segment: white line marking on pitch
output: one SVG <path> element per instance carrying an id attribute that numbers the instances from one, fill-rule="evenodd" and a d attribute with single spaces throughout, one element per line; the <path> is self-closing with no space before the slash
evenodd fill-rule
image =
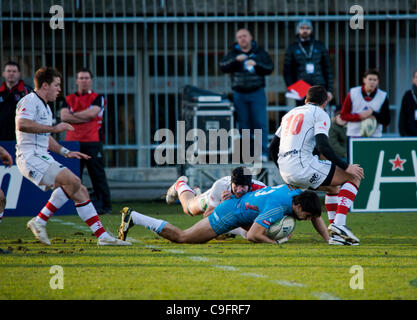
<path id="1" fill-rule="evenodd" d="M 129 237 L 125 240 L 132 242 L 138 243 L 143 245 L 147 248 L 162 250 L 172 253 L 177 254 L 185 254 L 186 252 L 182 250 L 170 249 L 163 249 L 162 247 L 154 245 L 147 245 L 142 241 Z M 278 285 L 290 287 L 308 287 L 307 285 L 285 280 L 270 280 L 270 282 Z M 50 221 L 59 223 L 65 225 L 71 226 L 77 229 L 82 230 L 87 232 L 92 231 L 88 228 L 77 224 L 72 222 L 67 222 L 57 218 L 51 218 Z M 312 295 L 321 300 L 341 300 L 341 299 L 328 293 L 324 292 L 313 292 Z M 208 258 L 199 256 L 187 256 L 186 258 L 193 261 L 204 262 L 211 261 Z M 219 265 L 212 265 L 212 267 L 222 269 L 228 271 L 238 271 L 239 269 L 235 267 L 231 266 Z M 258 278 L 268 278 L 267 276 L 254 273 L 239 273 L 243 276 L 248 276 Z"/>
<path id="2" fill-rule="evenodd" d="M 196 256 L 191 256 L 187 257 L 187 258 L 193 261 L 205 262 L 209 261 L 209 259 L 204 257 Z"/>
<path id="3" fill-rule="evenodd" d="M 185 254 L 185 251 L 181 250 L 170 249 L 166 249 L 165 251 L 176 254 Z"/>
<path id="4" fill-rule="evenodd" d="M 141 242 L 133 238 L 129 237 L 128 238 L 127 236 L 126 241 L 137 243 L 141 243 Z"/>
<path id="5" fill-rule="evenodd" d="M 313 296 L 314 296 L 321 300 L 341 300 L 341 299 L 328 293 L 324 292 L 312 292 Z"/>
<path id="6" fill-rule="evenodd" d="M 71 227 L 75 228 L 79 230 L 82 230 L 86 232 L 91 232 L 91 230 L 87 227 L 78 225 L 78 224 L 71 222 L 67 222 L 62 220 L 58 218 L 51 218 L 50 221 L 55 222 L 57 222 L 64 225 L 73 226 Z"/>
<path id="7" fill-rule="evenodd" d="M 282 280 L 271 280 L 271 282 L 280 285 L 290 287 L 306 287 L 306 285 L 290 281 Z"/>
<path id="8" fill-rule="evenodd" d="M 241 273 L 242 276 L 245 276 L 257 278 L 267 278 L 267 276 L 254 273 Z"/>
<path id="9" fill-rule="evenodd" d="M 221 269 L 228 271 L 238 271 L 238 269 L 236 267 L 230 266 L 217 265 L 213 265 L 213 267 Z"/>

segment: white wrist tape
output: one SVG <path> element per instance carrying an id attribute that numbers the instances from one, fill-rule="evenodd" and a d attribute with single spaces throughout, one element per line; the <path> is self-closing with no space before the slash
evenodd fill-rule
<path id="1" fill-rule="evenodd" d="M 277 245 L 278 244 L 281 244 L 286 242 L 290 239 L 287 237 L 283 237 L 285 238 L 282 238 L 278 240 L 276 240 Z"/>
<path id="2" fill-rule="evenodd" d="M 60 150 L 60 155 L 61 155 L 65 157 L 67 157 L 68 153 L 72 152 L 71 151 L 64 147 L 63 146 Z"/>

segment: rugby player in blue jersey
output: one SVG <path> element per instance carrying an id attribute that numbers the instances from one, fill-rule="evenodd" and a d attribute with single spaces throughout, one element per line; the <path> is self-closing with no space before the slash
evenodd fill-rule
<path id="1" fill-rule="evenodd" d="M 175 243 L 204 243 L 222 234 L 239 227 L 248 228 L 247 239 L 252 242 L 273 243 L 278 243 L 266 236 L 266 232 L 273 223 L 281 219 L 285 215 L 292 215 L 298 220 L 311 220 L 315 228 L 326 241 L 327 229 L 321 217 L 321 203 L 316 193 L 309 191 L 303 191 L 287 185 L 283 185 L 275 187 L 268 187 L 246 194 L 240 198 L 232 197 L 216 207 L 212 214 L 198 222 L 186 230 L 182 230 L 163 220 L 156 219 L 137 212 L 127 207 L 121 209 L 122 221 L 119 231 L 119 239 L 125 240 L 129 229 L 135 225 L 140 225 Z"/>

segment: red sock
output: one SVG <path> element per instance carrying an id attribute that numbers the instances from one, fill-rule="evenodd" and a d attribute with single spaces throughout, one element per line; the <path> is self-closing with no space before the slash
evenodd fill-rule
<path id="1" fill-rule="evenodd" d="M 90 200 L 87 201 L 83 203 L 75 204 L 77 212 L 81 219 L 86 222 L 97 238 L 98 238 L 106 232 L 106 231 L 102 225 L 100 220 L 94 207 Z"/>
<path id="2" fill-rule="evenodd" d="M 342 186 L 338 195 L 338 204 L 336 212 L 336 217 L 334 223 L 337 225 L 345 225 L 346 223 L 346 216 L 349 210 L 352 205 L 358 191 L 358 188 L 352 183 L 348 181 L 344 184 Z"/>
<path id="3" fill-rule="evenodd" d="M 325 207 L 328 213 L 329 224 L 332 224 L 334 221 L 336 214 L 338 203 L 338 195 L 336 194 L 326 194 L 325 199 Z"/>
<path id="4" fill-rule="evenodd" d="M 51 216 L 67 202 L 69 198 L 65 192 L 61 187 L 59 187 L 53 191 L 51 196 L 49 200 L 45 206 L 41 211 L 36 218 L 36 221 L 42 224 L 42 225 L 46 225 L 47 222 Z"/>
<path id="5" fill-rule="evenodd" d="M 175 188 L 178 194 L 178 198 L 183 192 L 187 191 L 192 192 L 195 196 L 195 191 L 186 183 L 183 181 L 179 181 L 176 186 Z"/>

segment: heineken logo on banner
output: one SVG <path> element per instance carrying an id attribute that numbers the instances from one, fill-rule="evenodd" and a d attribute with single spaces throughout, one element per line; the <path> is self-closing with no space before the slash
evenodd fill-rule
<path id="1" fill-rule="evenodd" d="M 350 159 L 350 163 L 358 163 L 364 169 L 365 177 L 362 181 L 351 211 L 354 212 L 409 212 L 413 211 L 417 212 L 417 138 L 352 138 L 349 145 Z"/>

